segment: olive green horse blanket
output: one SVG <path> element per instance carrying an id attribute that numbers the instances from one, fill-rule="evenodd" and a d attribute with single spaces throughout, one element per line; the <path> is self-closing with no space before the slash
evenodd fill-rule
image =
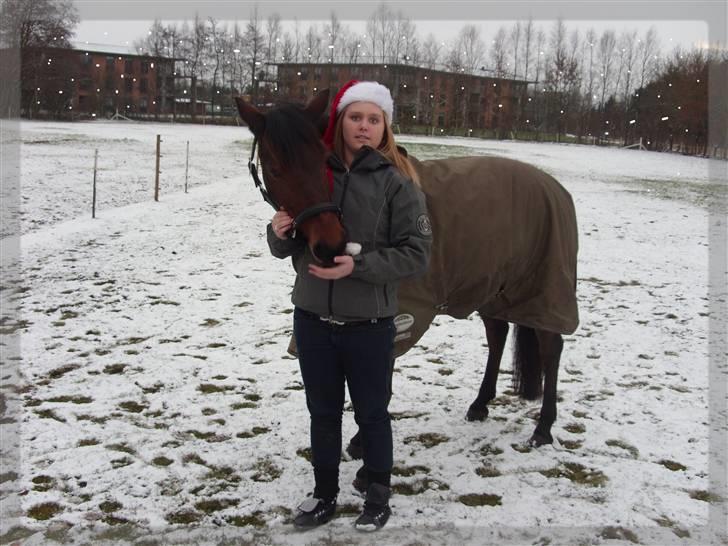
<path id="1" fill-rule="evenodd" d="M 570 194 L 550 175 L 528 164 L 505 158 L 484 156 L 441 159 L 421 162 L 409 156 L 420 177 L 420 184 L 425 194 L 433 232 L 433 244 L 429 269 L 424 277 L 403 281 L 398 291 L 399 311 L 396 317 L 395 356 L 401 356 L 421 338 L 437 314 L 446 314 L 463 319 L 477 310 L 484 316 L 538 329 L 564 334 L 573 333 L 579 323 L 576 297 L 577 227 L 574 206 Z M 295 355 L 293 340 L 288 351 Z"/>

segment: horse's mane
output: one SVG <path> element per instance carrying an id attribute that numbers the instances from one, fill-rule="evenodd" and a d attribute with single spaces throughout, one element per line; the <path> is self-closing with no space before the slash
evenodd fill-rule
<path id="1" fill-rule="evenodd" d="M 284 166 L 291 166 L 297 164 L 305 157 L 310 157 L 312 153 L 316 152 L 320 154 L 323 147 L 320 135 L 315 125 L 297 105 L 284 105 L 269 112 L 266 116 L 266 123 L 265 130 L 267 141 L 275 143 L 276 160 Z"/>

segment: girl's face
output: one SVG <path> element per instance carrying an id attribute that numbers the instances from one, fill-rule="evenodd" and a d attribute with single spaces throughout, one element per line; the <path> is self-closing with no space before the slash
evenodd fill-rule
<path id="1" fill-rule="evenodd" d="M 385 116 L 383 110 L 375 103 L 359 101 L 349 105 L 343 112 L 342 127 L 345 155 L 345 163 L 350 164 L 355 154 L 364 145 L 377 149 L 381 144 L 385 130 Z"/>

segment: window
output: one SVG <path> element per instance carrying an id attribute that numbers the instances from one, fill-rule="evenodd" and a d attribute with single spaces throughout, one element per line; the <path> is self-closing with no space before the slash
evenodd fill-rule
<path id="1" fill-rule="evenodd" d="M 144 92 L 143 93 L 147 92 L 148 88 L 147 80 L 146 78 L 142 78 L 140 81 L 139 88 L 140 92 Z"/>
<path id="2" fill-rule="evenodd" d="M 148 109 L 148 102 L 146 98 L 141 98 L 139 104 L 139 108 L 141 113 L 147 113 Z"/>
<path id="3" fill-rule="evenodd" d="M 133 71 L 133 60 L 129 59 L 128 58 L 125 62 L 125 73 L 127 74 L 131 74 Z"/>
<path id="4" fill-rule="evenodd" d="M 114 68 L 115 60 L 113 56 L 107 56 L 106 59 L 106 64 L 107 68 L 113 69 Z"/>

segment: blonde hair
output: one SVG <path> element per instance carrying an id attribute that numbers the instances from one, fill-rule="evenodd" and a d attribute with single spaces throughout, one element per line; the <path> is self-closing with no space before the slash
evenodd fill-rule
<path id="1" fill-rule="evenodd" d="M 419 187 L 419 178 L 412 164 L 405 155 L 400 152 L 396 144 L 394 134 L 387 120 L 386 114 L 383 114 L 385 127 L 384 133 L 380 144 L 377 151 L 390 161 L 404 176 L 410 179 Z M 344 158 L 343 120 L 346 107 L 338 116 L 336 121 L 333 146 L 335 154 L 340 158 Z"/>

